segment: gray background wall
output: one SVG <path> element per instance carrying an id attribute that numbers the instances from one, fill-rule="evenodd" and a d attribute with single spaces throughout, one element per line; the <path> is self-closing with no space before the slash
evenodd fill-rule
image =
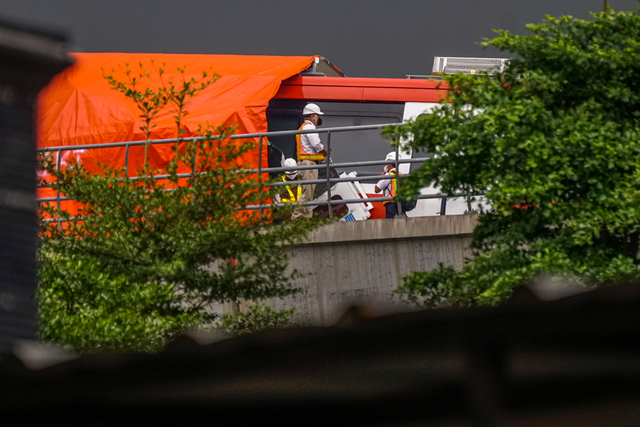
<path id="1" fill-rule="evenodd" d="M 65 30 L 78 51 L 97 52 L 138 52 L 285 55 L 324 55 L 351 77 L 403 77 L 408 74 L 423 74 L 431 71 L 433 56 L 504 56 L 498 51 L 485 51 L 477 44 L 484 37 L 493 37 L 493 29 L 506 29 L 516 33 L 525 33 L 525 23 L 539 23 L 547 13 L 553 16 L 569 15 L 588 20 L 590 11 L 603 11 L 603 0 L 326 0 L 314 2 L 294 0 L 108 0 L 0 0 L 0 18 Z M 615 10 L 637 10 L 638 0 L 608 0 Z"/>

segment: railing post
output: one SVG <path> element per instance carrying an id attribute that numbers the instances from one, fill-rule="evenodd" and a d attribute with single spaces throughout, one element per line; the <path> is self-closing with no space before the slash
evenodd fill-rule
<path id="1" fill-rule="evenodd" d="M 61 204 L 60 195 L 60 191 L 59 187 L 56 191 L 57 205 L 57 209 L 58 227 L 60 232 L 62 232 L 62 222 L 60 218 Z M 61 168 L 62 150 L 63 149 L 59 149 L 58 151 L 58 155 L 56 168 L 57 172 L 60 172 Z M 56 183 L 60 183 L 57 177 L 56 178 Z"/>
<path id="2" fill-rule="evenodd" d="M 129 160 L 130 146 L 129 144 L 126 145 L 125 154 L 125 162 L 124 169 L 126 177 L 128 177 Z"/>
<path id="3" fill-rule="evenodd" d="M 399 191 L 400 182 L 399 175 L 400 177 L 399 162 L 399 143 L 398 143 L 395 148 L 395 168 L 396 172 L 395 176 L 396 196 L 395 194 L 396 197 Z M 399 200 L 395 203 L 397 203 L 397 216 L 402 216 L 403 214 L 402 210 L 401 201 Z M 391 184 L 393 187 L 393 182 Z"/>
<path id="4" fill-rule="evenodd" d="M 191 197 L 192 201 L 195 197 L 195 194 L 193 193 L 193 189 L 195 185 L 195 182 L 197 163 L 197 147 L 198 141 L 194 140 L 193 141 L 194 145 L 192 163 L 192 192 Z"/>
<path id="5" fill-rule="evenodd" d="M 441 199 L 441 203 L 440 214 L 442 216 L 446 215 L 447 199 L 447 197 L 446 196 Z"/>
<path id="6" fill-rule="evenodd" d="M 331 176 L 330 165 L 330 158 L 331 136 L 331 132 L 327 132 L 327 154 L 325 158 L 326 166 L 326 170 L 327 200 L 328 198 L 327 205 L 329 214 L 329 218 L 333 218 L 333 214 L 331 202 L 332 197 L 331 192 L 331 187 L 330 180 Z"/>
<path id="7" fill-rule="evenodd" d="M 262 178 L 261 174 L 262 164 L 262 159 L 263 137 L 261 134 L 259 141 L 259 145 L 258 168 L 258 176 L 259 190 L 259 194 L 260 218 L 262 219 L 263 218 L 262 195 L 263 186 L 262 185 Z"/>

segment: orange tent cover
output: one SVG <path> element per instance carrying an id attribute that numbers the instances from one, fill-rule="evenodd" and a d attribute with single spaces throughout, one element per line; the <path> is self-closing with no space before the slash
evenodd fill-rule
<path id="1" fill-rule="evenodd" d="M 172 78 L 176 85 L 183 80 L 177 68 L 185 68 L 185 78 L 202 79 L 202 72 L 210 69 L 222 77 L 193 98 L 186 108 L 189 113 L 183 120 L 184 137 L 195 135 L 199 124 L 230 125 L 239 127 L 236 133 L 267 132 L 266 109 L 270 100 L 278 91 L 281 81 L 301 72 L 311 65 L 316 56 L 250 56 L 228 55 L 153 54 L 113 53 L 74 53 L 75 65 L 60 74 L 40 93 L 38 103 L 38 143 L 40 147 L 64 146 L 144 140 L 144 133 L 139 129 L 143 124 L 139 111 L 133 102 L 111 88 L 102 75 L 103 71 L 125 81 L 124 72 L 119 68 L 128 63 L 134 76 L 149 69 L 151 77 L 142 81 L 139 87 L 160 86 L 156 68 L 163 66 L 165 83 Z M 96 162 L 106 163 L 113 166 L 124 166 L 125 147 L 94 150 L 77 150 L 63 155 L 63 163 L 72 155 L 90 170 L 96 169 Z M 166 108 L 153 119 L 155 126 L 150 139 L 176 138 L 176 126 L 171 108 Z M 168 144 L 148 147 L 151 166 L 164 167 L 174 154 L 173 147 Z M 142 163 L 142 149 L 132 149 L 130 153 L 130 170 L 135 171 Z M 258 151 L 252 151 L 242 159 L 247 167 L 257 168 Z M 266 150 L 263 151 L 263 165 L 267 164 Z"/>

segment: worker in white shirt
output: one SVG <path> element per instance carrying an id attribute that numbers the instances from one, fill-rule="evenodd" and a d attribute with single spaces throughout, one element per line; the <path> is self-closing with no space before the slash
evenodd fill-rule
<path id="1" fill-rule="evenodd" d="M 306 133 L 308 134 L 296 135 L 297 149 L 297 166 L 305 166 L 322 164 L 328 154 L 321 141 L 318 133 Z M 310 103 L 304 107 L 303 111 L 304 123 L 300 126 L 299 130 L 306 130 L 313 129 L 322 124 L 322 120 L 320 116 L 323 115 L 318 105 Z M 314 198 L 315 184 L 302 185 L 302 194 L 298 201 L 300 203 L 312 201 Z M 311 218 L 313 214 L 312 207 L 301 207 L 292 214 L 292 219 L 305 218 Z M 299 170 L 298 173 L 301 180 L 317 180 L 318 176 L 318 169 L 309 169 L 307 170 Z"/>
<path id="2" fill-rule="evenodd" d="M 383 192 L 383 197 L 395 197 L 397 193 L 397 179 L 387 179 L 379 180 L 374 189 L 375 193 Z M 385 165 L 383 175 L 388 176 L 392 176 L 397 174 L 395 165 L 396 161 L 396 152 L 389 152 L 384 160 L 389 162 Z M 386 201 L 382 203 L 385 207 L 386 213 L 386 218 L 395 218 L 398 214 L 398 210 L 397 203 L 392 201 Z"/>

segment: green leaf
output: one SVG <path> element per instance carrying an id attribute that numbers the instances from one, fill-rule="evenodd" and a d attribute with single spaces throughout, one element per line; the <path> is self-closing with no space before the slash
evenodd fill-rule
<path id="1" fill-rule="evenodd" d="M 305 238 L 307 232 L 322 223 L 306 221 L 287 221 L 275 226 L 268 211 L 263 217 L 236 209 L 259 203 L 256 178 L 236 173 L 244 154 L 255 148 L 253 143 L 238 143 L 228 138 L 236 129 L 226 126 L 213 126 L 207 123 L 199 127 L 200 136 L 223 135 L 220 141 L 183 142 L 185 148 L 164 168 L 153 169 L 146 163 L 130 164 L 138 179 L 134 181 L 127 177 L 133 174 L 119 167 L 99 163 L 100 173 L 94 174 L 79 163 L 72 163 L 58 172 L 55 156 L 43 156 L 39 161 L 64 196 L 81 203 L 78 211 L 42 205 L 40 211 L 41 219 L 60 216 L 67 221 L 61 230 L 56 223 L 41 222 L 39 252 L 39 332 L 41 340 L 81 351 L 117 349 L 157 350 L 187 329 L 210 326 L 215 317 L 211 312 L 212 305 L 226 301 L 255 300 L 285 296 L 297 292 L 291 283 L 300 273 L 288 270 L 288 249 Z M 186 132 L 179 125 L 187 110 L 173 111 L 172 101 L 179 97 L 185 103 L 200 92 L 167 91 L 156 87 L 143 87 L 134 79 L 128 80 L 129 64 L 119 67 L 121 75 L 104 77 L 110 86 L 135 102 L 144 124 L 140 128 L 150 140 L 156 126 L 153 118 L 164 112 L 174 115 L 178 136 Z M 264 326 L 285 326 L 293 312 L 278 312 L 257 305 L 250 313 L 252 331 Z M 186 185 L 178 175 L 185 164 L 191 170 L 194 149 L 198 152 L 195 176 Z M 166 173 L 170 177 L 159 182 L 152 176 Z M 264 200 L 275 196 L 275 191 L 266 191 Z M 144 145 L 144 157 L 150 155 Z"/>
<path id="2" fill-rule="evenodd" d="M 511 59 L 505 72 L 473 76 L 458 74 L 444 77 L 451 88 L 436 114 L 426 115 L 402 128 L 387 129 L 384 135 L 393 140 L 413 135 L 410 146 L 436 155 L 403 183 L 401 193 L 406 197 L 416 194 L 422 187 L 434 183 L 445 193 L 463 192 L 484 193 L 489 207 L 478 214 L 478 222 L 471 244 L 476 256 L 459 271 L 442 269 L 408 276 L 395 293 L 407 301 L 429 306 L 495 304 L 508 297 L 514 287 L 526 283 L 544 272 L 592 285 L 605 285 L 639 280 L 640 180 L 640 101 L 637 77 L 640 67 L 640 17 L 636 13 L 608 11 L 596 14 L 588 21 L 568 17 L 548 18 L 541 23 L 527 26 L 531 35 L 517 35 L 498 30 L 498 37 L 482 42 L 483 46 L 506 51 Z"/>

